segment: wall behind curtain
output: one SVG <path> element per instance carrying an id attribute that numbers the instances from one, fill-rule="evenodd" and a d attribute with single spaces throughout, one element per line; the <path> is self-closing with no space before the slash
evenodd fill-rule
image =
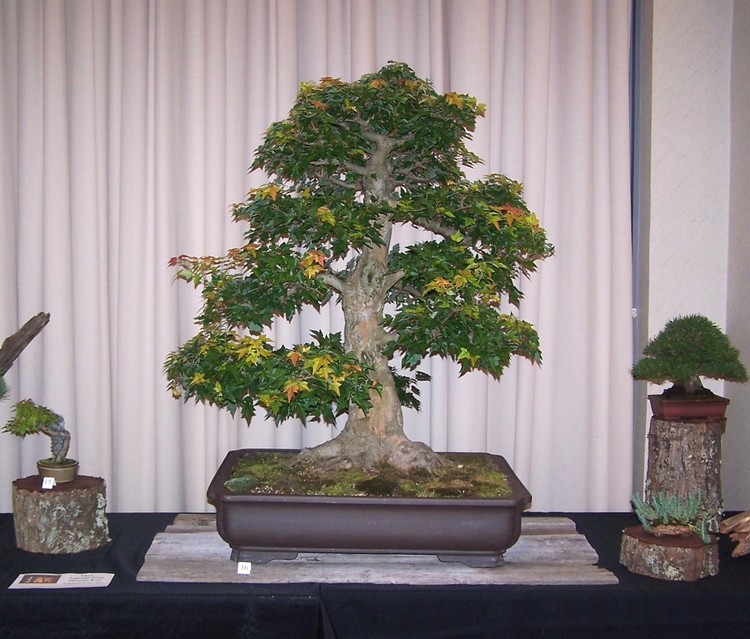
<path id="1" fill-rule="evenodd" d="M 0 21 L 0 336 L 8 335 L 37 311 L 51 312 L 51 322 L 6 375 L 12 394 L 0 407 L 0 420 L 6 421 L 13 401 L 29 396 L 65 416 L 83 473 L 106 478 L 110 511 L 205 511 L 205 486 L 228 449 L 249 446 L 297 447 L 315 444 L 333 435 L 331 427 L 255 420 L 249 428 L 215 409 L 177 402 L 170 397 L 161 370 L 165 355 L 193 334 L 199 297 L 186 285 L 173 283 L 167 260 L 177 254 L 218 254 L 241 242 L 242 228 L 230 221 L 228 207 L 264 177 L 246 172 L 265 127 L 288 113 L 300 82 L 330 75 L 352 80 L 393 60 L 405 61 L 442 91 L 468 92 L 490 105 L 471 145 L 487 162 L 472 177 L 494 170 L 524 181 L 527 201 L 542 221 L 558 251 L 524 286 L 521 315 L 538 326 L 544 355 L 542 367 L 516 361 L 499 383 L 477 373 L 458 378 L 456 366 L 440 359 L 428 363 L 434 382 L 423 390 L 423 412 L 407 412 L 407 433 L 441 450 L 487 450 L 505 455 L 534 495 L 533 510 L 624 510 L 631 492 L 631 330 L 628 71 L 629 0 L 524 1 L 176 0 L 110 2 L 103 0 L 1 0 Z M 34 472 L 34 460 L 47 455 L 47 438 L 18 439 L 2 433 L 0 447 L 0 511 L 10 511 L 10 480 Z M 275 340 L 289 342 L 313 328 L 342 330 L 336 308 L 275 327 Z M 416 237 L 405 228 L 400 241 Z"/>

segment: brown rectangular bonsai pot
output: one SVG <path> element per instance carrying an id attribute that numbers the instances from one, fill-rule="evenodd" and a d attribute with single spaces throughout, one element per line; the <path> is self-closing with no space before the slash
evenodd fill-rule
<path id="1" fill-rule="evenodd" d="M 691 420 L 714 420 L 724 418 L 730 400 L 721 396 L 713 395 L 704 396 L 700 395 L 694 398 L 669 397 L 662 394 L 653 394 L 648 396 L 654 418 L 670 421 Z"/>
<path id="2" fill-rule="evenodd" d="M 233 493 L 225 487 L 238 458 L 252 451 L 237 450 L 229 452 L 210 484 L 207 494 L 209 502 L 216 507 L 218 533 L 231 547 L 233 560 L 262 563 L 275 559 L 293 559 L 300 552 L 433 554 L 443 561 L 459 561 L 472 566 L 490 567 L 502 564 L 504 551 L 516 543 L 520 534 L 522 512 L 531 504 L 531 496 L 502 456 L 474 453 L 489 456 L 507 477 L 512 493 L 504 498 L 437 498 L 294 496 Z"/>

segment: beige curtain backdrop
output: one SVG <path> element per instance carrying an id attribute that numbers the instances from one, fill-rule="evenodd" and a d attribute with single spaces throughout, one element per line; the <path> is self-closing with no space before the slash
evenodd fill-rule
<path id="1" fill-rule="evenodd" d="M 472 175 L 500 171 L 524 182 L 527 197 L 558 250 L 523 287 L 527 295 L 521 313 L 539 329 L 545 362 L 539 367 L 516 361 L 499 383 L 478 373 L 459 378 L 455 365 L 439 359 L 428 363 L 434 382 L 423 389 L 423 412 L 407 412 L 408 434 L 441 450 L 488 451 L 505 455 L 533 494 L 535 511 L 626 510 L 631 490 L 632 430 L 628 70 L 630 23 L 630 0 L 264 0 L 0 0 L 0 337 L 7 336 L 38 311 L 51 312 L 51 322 L 6 375 L 12 395 L 0 405 L 0 422 L 5 423 L 16 400 L 30 397 L 65 416 L 83 473 L 106 478 L 109 511 L 205 511 L 205 487 L 228 449 L 252 446 L 296 448 L 317 443 L 333 435 L 330 427 L 258 420 L 249 427 L 214 409 L 175 401 L 167 391 L 161 368 L 166 354 L 191 335 L 199 298 L 189 285 L 174 283 L 166 261 L 176 254 L 218 254 L 241 241 L 242 228 L 230 221 L 228 206 L 264 177 L 246 170 L 267 125 L 289 112 L 300 82 L 330 75 L 352 80 L 393 60 L 405 61 L 442 91 L 469 92 L 490 106 L 471 146 L 487 163 Z M 35 472 L 35 459 L 48 455 L 48 438 L 0 435 L 0 510 L 10 512 L 10 481 Z M 313 328 L 341 330 L 341 317 L 334 311 L 308 314 L 274 331 L 277 342 L 289 342 Z"/>

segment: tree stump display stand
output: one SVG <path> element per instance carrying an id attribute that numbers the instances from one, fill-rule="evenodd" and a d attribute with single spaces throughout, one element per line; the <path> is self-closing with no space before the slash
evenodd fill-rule
<path id="1" fill-rule="evenodd" d="M 697 535 L 693 534 L 687 537 L 673 536 L 657 536 L 647 532 L 639 525 L 624 529 L 620 552 L 620 562 L 634 573 L 665 580 L 682 581 L 693 581 L 705 577 L 717 575 L 719 571 L 718 542 L 716 538 L 706 545 Z"/>
<path id="2" fill-rule="evenodd" d="M 686 498 L 700 490 L 706 509 L 716 512 L 713 529 L 718 531 L 719 515 L 722 505 L 721 476 L 721 439 L 726 427 L 726 418 L 700 418 L 675 421 L 652 417 L 649 430 L 647 473 L 645 487 L 645 500 L 649 501 L 658 493 Z M 632 572 L 660 579 L 691 581 L 718 574 L 718 544 L 715 536 L 708 545 L 695 534 L 688 536 L 658 536 L 644 531 L 642 526 L 635 526 L 624 530 L 620 550 L 620 562 Z"/>
<path id="3" fill-rule="evenodd" d="M 684 498 L 700 489 L 706 509 L 718 511 L 722 509 L 721 471 L 721 439 L 726 427 L 726 418 L 674 421 L 652 418 L 648 436 L 648 458 L 645 491 L 646 501 L 661 492 L 667 495 L 677 495 Z M 718 513 L 715 524 L 718 530 Z"/>
<path id="4" fill-rule="evenodd" d="M 106 513 L 106 488 L 103 478 L 79 476 L 72 481 L 58 484 L 50 489 L 42 488 L 42 477 L 35 475 L 13 481 L 13 513 L 17 547 L 30 552 L 50 554 L 73 553 L 97 548 L 110 541 Z"/>

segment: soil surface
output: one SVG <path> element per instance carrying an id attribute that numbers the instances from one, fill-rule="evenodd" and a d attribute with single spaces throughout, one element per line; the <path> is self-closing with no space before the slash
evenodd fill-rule
<path id="1" fill-rule="evenodd" d="M 259 494 L 420 497 L 453 497 L 460 498 L 483 497 L 503 497 L 510 493 L 506 476 L 496 468 L 490 456 L 459 454 L 445 454 L 445 458 L 452 462 L 433 475 L 420 470 L 404 476 L 390 467 L 382 467 L 371 473 L 356 469 L 319 474 L 314 467 L 296 460 L 295 456 L 287 453 L 253 452 L 239 460 L 230 478 L 226 483 L 227 488 L 236 493 Z"/>

